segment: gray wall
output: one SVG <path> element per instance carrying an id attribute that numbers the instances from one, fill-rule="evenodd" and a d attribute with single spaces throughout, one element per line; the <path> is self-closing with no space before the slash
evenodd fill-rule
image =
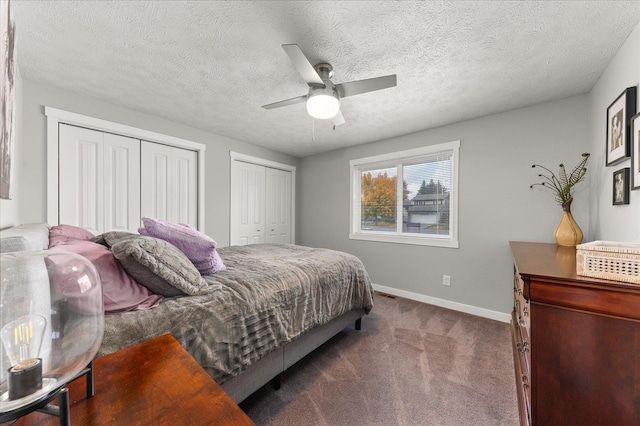
<path id="1" fill-rule="evenodd" d="M 579 161 L 581 153 L 588 150 L 587 99 L 586 95 L 493 115 L 400 137 L 304 158 L 300 162 L 298 186 L 298 240 L 303 245 L 326 247 L 350 252 L 361 258 L 374 283 L 400 290 L 499 312 L 510 313 L 512 309 L 512 261 L 508 241 L 513 240 L 553 242 L 553 234 L 562 214 L 561 206 L 556 205 L 552 195 L 541 190 L 530 190 L 529 185 L 537 180 L 537 172 L 531 168 L 531 163 L 540 163 L 554 169 L 562 162 L 573 165 Z M 349 240 L 349 160 L 374 155 L 446 142 L 460 139 L 459 212 L 459 249 L 453 249 L 363 241 Z M 588 184 L 582 183 L 572 207 L 575 218 L 585 231 L 588 226 Z M 442 274 L 451 275 L 451 287 L 443 287 Z"/>
<path id="2" fill-rule="evenodd" d="M 210 133 L 165 119 L 144 114 L 139 112 L 59 89 L 23 80 L 22 91 L 22 162 L 19 172 L 17 189 L 23 194 L 29 194 L 21 198 L 17 223 L 41 222 L 46 220 L 46 117 L 44 113 L 44 106 L 48 106 L 152 131 L 201 143 L 207 145 L 205 168 L 205 232 L 213 238 L 222 246 L 229 245 L 230 160 L 229 155 L 230 150 L 282 163 L 297 166 L 298 159 L 246 143 Z"/>
<path id="3" fill-rule="evenodd" d="M 630 205 L 612 206 L 613 172 L 632 165 L 630 159 L 613 166 L 605 167 L 605 161 L 606 109 L 622 92 L 625 88 L 638 85 L 640 81 L 640 25 L 639 23 L 607 68 L 589 95 L 589 134 L 590 148 L 593 155 L 593 160 L 591 170 L 592 176 L 590 188 L 591 198 L 590 210 L 591 214 L 590 226 L 592 238 L 600 240 L 640 242 L 640 190 L 630 191 Z"/>

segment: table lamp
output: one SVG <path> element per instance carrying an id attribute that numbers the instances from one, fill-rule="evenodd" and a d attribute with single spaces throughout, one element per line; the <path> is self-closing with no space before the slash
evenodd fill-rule
<path id="1" fill-rule="evenodd" d="M 0 335 L 2 346 L 0 360 L 0 422 L 12 420 L 35 410 L 68 416 L 68 398 L 65 385 L 85 373 L 102 341 L 104 318 L 101 283 L 99 275 L 93 264 L 82 256 L 67 252 L 48 250 L 7 253 L 0 255 Z M 48 405 L 64 390 L 67 407 Z"/>

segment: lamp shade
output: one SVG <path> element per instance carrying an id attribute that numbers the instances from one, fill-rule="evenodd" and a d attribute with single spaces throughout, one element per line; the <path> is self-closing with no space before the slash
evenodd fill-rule
<path id="1" fill-rule="evenodd" d="M 104 319 L 102 293 L 100 278 L 93 264 L 84 257 L 72 253 L 46 250 L 0 254 L 0 384 L 0 413 L 9 412 L 46 397 L 76 377 L 92 360 L 100 346 L 104 328 Z"/>
<path id="2" fill-rule="evenodd" d="M 340 101 L 335 91 L 329 88 L 323 88 L 319 89 L 312 89 L 308 95 L 306 103 L 308 114 L 317 119 L 329 119 L 336 116 L 340 107 Z"/>

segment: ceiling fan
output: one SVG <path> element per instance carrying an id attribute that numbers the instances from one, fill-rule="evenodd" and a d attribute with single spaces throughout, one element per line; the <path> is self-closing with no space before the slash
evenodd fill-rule
<path id="1" fill-rule="evenodd" d="M 306 102 L 307 112 L 313 117 L 319 119 L 332 119 L 334 126 L 343 125 L 345 121 L 340 109 L 340 99 L 346 97 L 397 86 L 397 78 L 396 74 L 374 78 L 354 81 L 345 83 L 335 84 L 331 81 L 333 74 L 333 67 L 327 63 L 320 63 L 313 66 L 304 54 L 297 44 L 284 44 L 282 46 L 305 81 L 309 86 L 309 91 L 307 95 L 297 97 L 265 105 L 262 108 L 271 109 Z"/>

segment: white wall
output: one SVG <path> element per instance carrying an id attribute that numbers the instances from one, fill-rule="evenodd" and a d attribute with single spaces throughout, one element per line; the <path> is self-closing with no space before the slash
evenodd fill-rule
<path id="1" fill-rule="evenodd" d="M 14 142 L 12 148 L 11 181 L 10 200 L 0 199 L 0 229 L 16 225 L 20 223 L 19 214 L 19 205 L 21 193 L 19 186 L 20 182 L 18 177 L 22 167 L 23 158 L 22 155 L 22 80 L 18 64 L 16 62 L 15 91 L 15 127 Z"/>
<path id="2" fill-rule="evenodd" d="M 510 240 L 554 242 L 553 234 L 563 212 L 550 193 L 529 189 L 529 185 L 537 181 L 537 171 L 531 168 L 532 163 L 539 163 L 556 170 L 559 163 L 575 164 L 581 159 L 580 154 L 588 150 L 587 95 L 520 109 L 382 141 L 303 158 L 300 162 L 298 188 L 298 236 L 300 244 L 337 249 L 353 253 L 362 260 L 374 283 L 400 291 L 488 310 L 482 314 L 497 312 L 505 320 L 513 307 L 512 260 L 509 245 Z M 459 230 L 460 249 L 454 249 L 349 240 L 349 160 L 374 155 L 446 142 L 460 139 Z M 580 184 L 572 207 L 575 218 L 585 231 L 588 227 L 588 183 Z M 451 287 L 441 285 L 443 273 L 451 276 Z"/>
<path id="3" fill-rule="evenodd" d="M 610 167 L 605 167 L 606 109 L 622 92 L 625 88 L 638 85 L 640 81 L 640 25 L 639 23 L 607 68 L 589 95 L 588 104 L 589 142 L 593 160 L 590 172 L 592 176 L 590 187 L 591 200 L 590 209 L 591 214 L 590 227 L 590 233 L 594 239 L 603 240 L 640 242 L 640 190 L 630 191 L 630 205 L 612 206 L 613 173 L 625 167 L 631 167 L 630 159 Z"/>
<path id="4" fill-rule="evenodd" d="M 232 139 L 210 133 L 165 119 L 149 115 L 56 88 L 35 83 L 27 80 L 23 80 L 22 95 L 22 132 L 23 160 L 18 178 L 20 191 L 23 195 L 19 204 L 19 223 L 40 222 L 46 221 L 46 117 L 44 113 L 44 105 L 189 140 L 205 144 L 207 148 L 205 156 L 205 232 L 217 241 L 220 246 L 229 245 L 229 222 L 230 150 L 278 162 L 298 166 L 296 158 Z"/>

